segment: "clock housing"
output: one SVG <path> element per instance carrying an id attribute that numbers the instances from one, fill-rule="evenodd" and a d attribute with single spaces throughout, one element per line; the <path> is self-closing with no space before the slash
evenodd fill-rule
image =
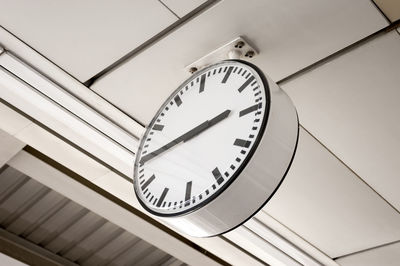
<path id="1" fill-rule="evenodd" d="M 289 167 L 297 146 L 298 124 L 296 112 L 288 96 L 255 66 L 243 61 L 229 60 L 211 66 L 201 70 L 188 79 L 167 99 L 149 125 L 141 141 L 135 162 L 134 179 L 135 191 L 142 206 L 152 214 L 163 217 L 169 223 L 181 231 L 194 236 L 209 236 L 219 234 L 230 230 L 244 222 L 266 203 L 280 185 Z M 196 107 L 202 101 L 206 110 L 203 114 L 199 108 L 197 117 L 172 115 L 182 109 L 183 105 Z M 180 168 L 187 168 L 194 161 L 205 169 L 191 170 L 189 174 Z M 200 156 L 186 159 L 185 149 L 194 152 Z M 200 159 L 206 157 L 208 152 L 216 155 L 209 161 Z M 187 97 L 189 91 L 204 98 Z M 224 157 L 237 162 L 223 164 Z M 181 124 L 185 124 L 186 119 L 194 119 L 183 126 L 176 122 L 182 119 Z M 218 140 L 213 145 L 209 145 L 213 136 Z M 178 130 L 164 130 L 169 126 L 175 126 Z M 149 143 L 160 137 L 155 145 Z M 187 109 L 186 113 L 196 113 L 191 109 Z M 177 167 L 182 160 L 186 162 Z M 199 186 L 195 194 L 195 186 Z M 175 179 L 170 178 L 176 173 Z M 218 106 L 215 111 L 212 106 Z M 208 100 L 205 95 L 211 96 Z M 153 194 L 149 192 L 152 187 Z M 173 190 L 176 194 L 174 199 Z M 234 79 L 236 73 L 238 78 Z M 203 182 L 203 186 L 198 185 Z"/>

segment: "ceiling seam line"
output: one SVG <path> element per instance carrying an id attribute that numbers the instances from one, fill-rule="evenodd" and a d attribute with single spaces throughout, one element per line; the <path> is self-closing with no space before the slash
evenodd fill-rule
<path id="1" fill-rule="evenodd" d="M 347 254 L 334 258 L 332 259 L 335 260 L 347 257 L 358 254 L 365 252 L 367 252 L 376 249 L 388 246 L 398 243 L 400 243 L 400 240 L 396 240 L 391 242 L 390 242 L 379 245 L 369 248 L 368 248 L 361 250 L 357 251 Z"/>
<path id="2" fill-rule="evenodd" d="M 178 29 L 182 26 L 218 3 L 223 0 L 208 0 L 184 16 L 180 19 L 170 25 L 146 41 L 123 56 L 86 81 L 84 83 L 88 88 L 104 76 L 113 71 L 127 61 L 133 58 L 156 43 L 163 39 L 171 33 Z"/>
<path id="3" fill-rule="evenodd" d="M 341 56 L 379 37 L 393 30 L 400 26 L 400 20 L 398 20 L 381 29 L 355 42 L 317 61 L 291 74 L 283 78 L 276 82 L 280 86 L 292 80 L 321 66 L 332 61 Z"/>
<path id="4" fill-rule="evenodd" d="M 370 0 L 375 7 L 387 21 L 390 25 L 391 21 L 386 15 L 384 12 L 374 0 Z"/>
<path id="5" fill-rule="evenodd" d="M 69 77 L 82 84 L 83 86 L 84 84 L 63 68 L 62 68 L 57 64 L 53 61 L 48 58 L 48 57 L 41 53 L 37 50 L 24 41 L 13 33 L 1 25 L 0 26 L 0 27 L 22 43 L 47 60 L 67 74 Z M 42 72 L 35 69 L 43 75 L 46 76 Z M 5 46 L 3 52 L 7 50 Z M 58 83 L 52 80 L 54 82 L 58 85 L 59 85 Z M 30 64 L 27 65 L 31 66 Z"/>
<path id="6" fill-rule="evenodd" d="M 359 175 L 341 159 L 335 154 L 325 145 L 318 139 L 309 131 L 301 125 L 300 125 L 306 132 L 322 146 L 333 156 L 343 165 L 352 173 L 366 185 L 374 192 L 384 201 L 394 210 L 399 214 L 400 214 L 400 210 L 399 210 L 393 206 L 390 202 L 379 193 L 369 184 Z"/>
<path id="7" fill-rule="evenodd" d="M 176 18 L 181 19 L 181 17 L 180 17 L 170 8 L 161 0 L 158 0 L 161 4 L 173 14 Z"/>
<path id="8" fill-rule="evenodd" d="M 84 86 L 93 93 L 95 94 L 103 100 L 123 114 L 134 121 L 135 122 L 142 127 L 145 128 L 145 126 L 142 122 L 138 120 L 128 113 L 122 109 L 100 94 L 91 88 L 90 89 L 89 85 L 83 84 L 83 86 Z M 135 136 L 124 129 L 117 124 L 119 123 L 113 123 L 118 126 L 129 134 L 135 137 L 139 140 L 140 140 L 141 136 Z M 97 111 L 96 108 L 95 110 Z"/>
<path id="9" fill-rule="evenodd" d="M 211 252 L 205 249 L 169 228 L 156 220 L 148 216 L 137 209 L 131 205 L 107 191 L 98 186 L 72 170 L 51 158 L 41 152 L 30 146 L 27 146 L 24 151 L 41 161 L 45 163 L 69 177 L 84 186 L 92 190 L 96 193 L 100 195 L 129 212 L 137 216 L 152 225 L 156 227 L 165 233 L 178 240 L 185 244 L 194 250 L 203 254 L 209 258 L 223 265 L 230 265 L 226 261 L 220 258 Z"/>

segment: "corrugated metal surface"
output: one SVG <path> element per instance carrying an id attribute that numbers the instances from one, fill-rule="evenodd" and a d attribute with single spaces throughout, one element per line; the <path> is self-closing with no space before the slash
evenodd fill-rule
<path id="1" fill-rule="evenodd" d="M 0 227 L 20 237 L 38 245 L 64 258 L 81 265 L 182 265 L 183 263 L 168 254 L 92 212 L 9 166 L 5 166 L 0 171 Z"/>

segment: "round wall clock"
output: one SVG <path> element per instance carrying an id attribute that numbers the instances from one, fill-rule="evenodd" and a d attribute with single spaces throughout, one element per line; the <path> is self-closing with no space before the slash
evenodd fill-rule
<path id="1" fill-rule="evenodd" d="M 298 121 L 295 109 L 287 95 L 255 66 L 247 62 L 236 60 L 228 60 L 207 67 L 197 72 L 174 91 L 161 107 L 149 125 L 141 141 L 136 157 L 134 173 L 134 190 L 141 205 L 150 213 L 160 217 L 178 230 L 189 235 L 203 237 L 217 235 L 228 231 L 238 226 L 254 215 L 271 197 L 279 186 L 291 164 L 296 149 L 298 134 Z"/>

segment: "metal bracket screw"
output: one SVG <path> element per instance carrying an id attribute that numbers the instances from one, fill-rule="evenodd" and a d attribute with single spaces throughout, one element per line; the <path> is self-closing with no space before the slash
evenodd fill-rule
<path id="1" fill-rule="evenodd" d="M 198 70 L 197 67 L 191 67 L 189 70 L 190 73 L 192 74 Z"/>
<path id="2" fill-rule="evenodd" d="M 249 51 L 245 54 L 245 58 L 246 57 L 252 58 L 255 54 L 255 52 L 250 50 L 251 51 Z"/>
<path id="3" fill-rule="evenodd" d="M 239 41 L 234 47 L 236 48 L 240 48 L 239 49 L 243 47 L 244 45 L 245 47 L 245 43 L 243 41 Z"/>

